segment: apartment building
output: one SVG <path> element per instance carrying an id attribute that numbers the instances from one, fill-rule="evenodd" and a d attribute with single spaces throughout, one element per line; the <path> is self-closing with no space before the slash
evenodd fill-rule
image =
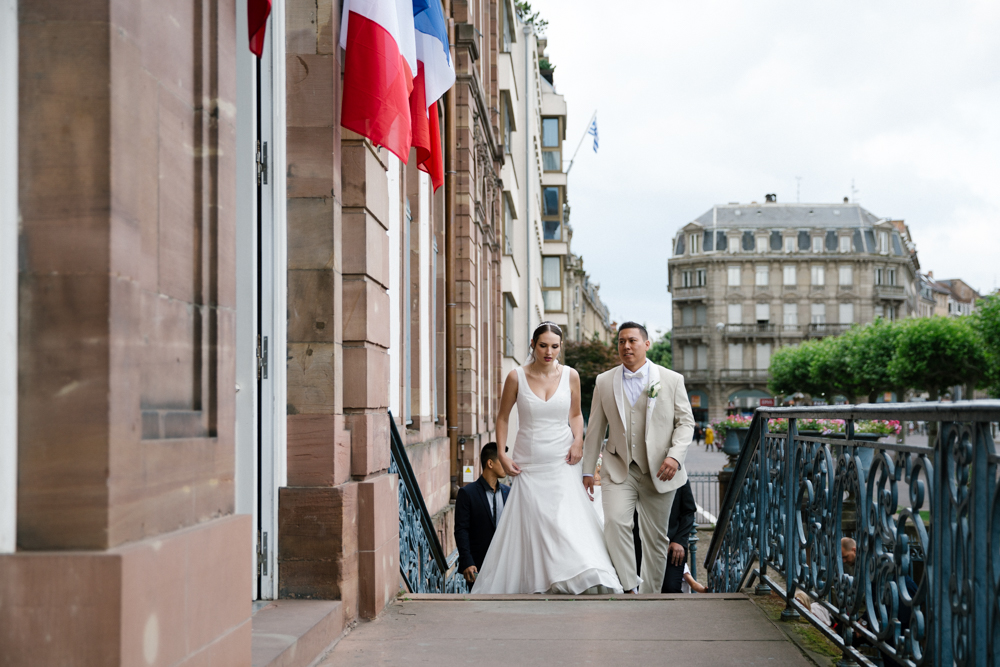
<path id="1" fill-rule="evenodd" d="M 609 345 L 614 339 L 616 332 L 612 325 L 607 308 L 599 296 L 600 285 L 592 281 L 589 275 L 583 268 L 583 258 L 570 252 L 566 259 L 564 279 L 568 298 L 566 313 L 568 322 L 565 331 L 570 340 L 578 342 L 585 340 L 597 340 Z"/>
<path id="2" fill-rule="evenodd" d="M 669 286 L 673 308 L 673 367 L 684 375 L 697 420 L 721 418 L 729 411 L 751 410 L 766 396 L 770 356 L 777 348 L 810 339 L 840 333 L 855 324 L 869 323 L 879 316 L 894 320 L 917 313 L 919 295 L 915 247 L 906 229 L 847 200 L 831 204 L 778 204 L 775 195 L 767 195 L 763 203 L 717 205 L 677 231 L 672 240 L 672 257 L 668 260 Z"/>

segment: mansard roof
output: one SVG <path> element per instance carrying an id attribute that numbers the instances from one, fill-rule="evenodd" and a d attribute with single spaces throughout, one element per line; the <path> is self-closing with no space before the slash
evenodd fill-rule
<path id="1" fill-rule="evenodd" d="M 864 227 L 869 228 L 885 220 L 871 213 L 856 203 L 814 204 L 765 202 L 761 203 L 717 205 L 694 220 L 695 224 L 705 228 L 727 229 L 816 228 L 831 228 Z"/>

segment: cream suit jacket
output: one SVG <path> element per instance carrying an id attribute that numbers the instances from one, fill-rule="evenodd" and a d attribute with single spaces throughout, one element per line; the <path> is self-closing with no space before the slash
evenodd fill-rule
<path id="1" fill-rule="evenodd" d="M 684 485 L 687 479 L 684 463 L 694 430 L 693 416 L 682 375 L 651 362 L 646 387 L 647 392 L 656 381 L 661 382 L 657 398 L 649 398 L 646 413 L 646 449 L 648 469 L 658 492 L 665 493 Z M 583 473 L 594 474 L 606 429 L 610 431 L 602 466 L 602 477 L 609 477 L 614 483 L 624 483 L 628 474 L 628 464 L 626 460 L 628 449 L 625 431 L 625 396 L 623 386 L 624 367 L 620 365 L 597 376 L 584 447 Z M 662 481 L 655 476 L 667 456 L 674 458 L 681 466 L 671 481 Z"/>

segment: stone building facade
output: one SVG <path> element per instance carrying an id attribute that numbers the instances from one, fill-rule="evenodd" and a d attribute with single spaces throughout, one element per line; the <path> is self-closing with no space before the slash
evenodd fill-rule
<path id="1" fill-rule="evenodd" d="M 390 418 L 395 420 L 446 552 L 451 550 L 451 499 L 467 465 L 478 475 L 478 450 L 492 437 L 504 365 L 505 294 L 515 294 L 524 312 L 513 323 L 524 331 L 546 315 L 543 258 L 567 256 L 562 230 L 565 175 L 549 166 L 546 120 L 556 118 L 564 139 L 565 103 L 537 73 L 538 37 L 518 20 L 513 2 L 443 1 L 458 82 L 439 104 L 445 148 L 445 185 L 434 192 L 426 175 L 340 126 L 343 54 L 338 45 L 341 5 L 323 0 L 274 0 L 262 59 L 249 55 L 245 2 L 89 2 L 3 3 L 0 47 L 13 51 L 18 77 L 1 79 L 0 126 L 17 129 L 14 161 L 0 162 L 7 175 L 0 218 L 0 313 L 16 315 L 16 330 L 0 329 L 17 354 L 0 378 L 2 484 L 17 500 L 0 505 L 0 642 L 3 664 L 274 665 L 294 654 L 316 656 L 353 621 L 375 617 L 400 588 L 397 476 L 390 474 Z M 505 202 L 520 221 L 524 256 L 514 272 L 505 273 Z M 535 97 L 515 124 L 527 137 L 507 141 L 503 109 L 521 110 L 522 94 Z M 555 208 L 544 206 L 545 188 L 563 188 Z M 288 615 L 309 620 L 299 635 Z M 521 335 L 513 357 L 522 361 L 526 343 Z"/>
<path id="2" fill-rule="evenodd" d="M 898 319 L 916 314 L 919 296 L 916 250 L 907 232 L 890 220 L 875 215 L 855 203 L 815 204 L 779 204 L 771 194 L 761 203 L 717 205 L 680 229 L 673 238 L 668 266 L 673 308 L 673 367 L 684 375 L 697 420 L 716 420 L 729 412 L 750 410 L 767 396 L 768 369 L 772 352 L 779 347 L 842 332 L 854 324 L 870 323 L 876 318 Z"/>

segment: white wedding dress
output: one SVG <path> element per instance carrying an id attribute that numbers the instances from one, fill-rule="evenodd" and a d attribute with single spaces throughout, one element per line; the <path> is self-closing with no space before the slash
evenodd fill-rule
<path id="1" fill-rule="evenodd" d="M 527 382 L 523 369 L 518 370 L 518 430 L 511 457 L 522 471 L 512 479 L 511 490 L 481 570 L 472 590 L 472 594 L 562 593 L 566 594 L 623 592 L 607 550 L 600 520 L 582 484 L 582 464 L 570 465 L 564 460 L 574 439 L 568 423 L 571 398 L 569 367 L 563 367 L 558 389 L 548 402 L 534 395 Z"/>

